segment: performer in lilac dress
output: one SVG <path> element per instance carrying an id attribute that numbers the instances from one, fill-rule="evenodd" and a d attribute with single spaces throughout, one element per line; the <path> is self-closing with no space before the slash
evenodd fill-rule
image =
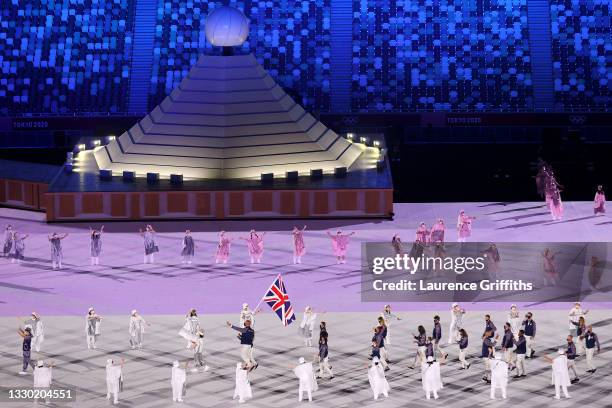
<path id="1" fill-rule="evenodd" d="M 605 200 L 606 202 L 605 193 L 602 185 L 598 185 L 594 200 L 594 214 L 596 215 L 601 214 L 605 214 Z"/>
<path id="2" fill-rule="evenodd" d="M 69 235 L 67 234 L 60 234 L 54 233 L 50 235 L 49 234 L 48 238 L 51 248 L 51 253 L 52 265 L 54 270 L 63 268 L 62 267 L 63 254 L 62 250 L 61 241 Z"/>
<path id="3" fill-rule="evenodd" d="M 226 233 L 224 230 L 219 233 L 219 240 L 217 249 L 215 257 L 215 263 L 220 263 L 227 264 L 229 259 L 231 242 L 232 240 Z"/>
<path id="4" fill-rule="evenodd" d="M 346 253 L 348 248 L 350 237 L 356 233 L 352 232 L 349 234 L 342 234 L 342 231 L 337 231 L 336 235 L 332 235 L 328 230 L 327 234 L 332 240 L 332 244 L 334 253 L 337 259 L 337 264 L 346 264 Z"/>
<path id="5" fill-rule="evenodd" d="M 155 236 L 156 232 L 151 225 L 147 225 L 145 231 L 140 230 L 140 234 L 144 240 L 144 251 L 145 249 L 144 262 L 145 264 L 150 263 L 154 263 L 154 254 L 159 251 L 158 247 L 156 243 Z"/>
<path id="6" fill-rule="evenodd" d="M 431 229 L 430 232 L 430 242 L 435 243 L 443 243 L 444 241 L 445 229 L 445 225 L 443 219 L 439 218 L 436 223 L 433 224 Z"/>
<path id="7" fill-rule="evenodd" d="M 5 231 L 4 237 L 3 252 L 3 256 L 8 257 L 11 251 L 12 246 L 13 242 L 13 230 L 12 225 L 9 224 L 6 228 Z"/>
<path id="8" fill-rule="evenodd" d="M 91 265 L 99 265 L 99 258 L 102 248 L 102 244 L 101 237 L 105 226 L 101 226 L 100 230 L 92 229 L 90 226 L 90 238 L 91 240 L 90 249 Z"/>
<path id="9" fill-rule="evenodd" d="M 466 242 L 467 238 L 471 237 L 472 227 L 472 221 L 477 217 L 472 217 L 466 214 L 464 210 L 461 210 L 458 217 L 457 224 L 458 238 L 457 242 Z"/>
<path id="10" fill-rule="evenodd" d="M 11 251 L 11 263 L 15 263 L 20 264 L 24 258 L 25 248 L 25 239 L 29 236 L 28 234 L 22 235 L 15 231 L 13 234 L 12 246 Z"/>
<path id="11" fill-rule="evenodd" d="M 264 249 L 264 240 L 265 232 L 258 234 L 255 230 L 251 230 L 248 237 L 239 237 L 246 241 L 250 257 L 251 264 L 260 263 L 263 255 Z"/>
<path id="12" fill-rule="evenodd" d="M 194 256 L 195 248 L 197 247 L 189 229 L 185 230 L 185 235 L 182 240 L 181 247 L 182 264 L 186 264 L 191 265 Z"/>
<path id="13" fill-rule="evenodd" d="M 293 264 L 301 264 L 301 258 L 305 253 L 305 249 L 306 251 L 303 235 L 304 232 L 307 227 L 305 224 L 301 230 L 295 226 L 292 231 L 294 247 L 293 256 Z"/>
<path id="14" fill-rule="evenodd" d="M 416 231 L 416 233 L 415 242 L 419 242 L 423 244 L 427 244 L 429 236 L 429 232 L 425 223 L 423 222 L 422 221 Z"/>

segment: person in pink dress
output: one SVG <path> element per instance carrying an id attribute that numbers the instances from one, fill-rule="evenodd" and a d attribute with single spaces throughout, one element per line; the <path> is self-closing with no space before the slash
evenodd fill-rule
<path id="1" fill-rule="evenodd" d="M 458 217 L 457 224 L 458 238 L 457 242 L 466 242 L 467 238 L 471 236 L 472 228 L 472 221 L 477 217 L 472 217 L 466 214 L 464 210 L 461 210 Z"/>
<path id="2" fill-rule="evenodd" d="M 220 263 L 227 264 L 229 259 L 231 242 L 233 240 L 226 233 L 224 230 L 219 233 L 219 240 L 217 250 L 215 256 L 215 263 Z"/>
<path id="3" fill-rule="evenodd" d="M 303 235 L 304 232 L 307 227 L 305 224 L 301 230 L 297 227 L 294 226 L 292 233 L 293 237 L 294 248 L 293 255 L 293 264 L 301 264 L 301 258 L 305 253 L 305 249 L 306 251 Z"/>
<path id="4" fill-rule="evenodd" d="M 415 243 L 416 242 L 418 242 L 424 245 L 428 243 L 429 235 L 429 231 L 425 223 L 423 222 L 422 221 L 416 231 Z"/>
<path id="5" fill-rule="evenodd" d="M 598 185 L 594 200 L 594 214 L 596 215 L 601 214 L 605 214 L 605 200 L 606 202 L 605 193 L 602 185 Z"/>
<path id="6" fill-rule="evenodd" d="M 563 205 L 560 194 L 561 189 L 561 185 L 558 184 L 554 176 L 551 171 L 548 181 L 545 192 L 546 196 L 546 202 L 551 213 L 551 215 L 554 221 L 562 219 L 563 213 Z"/>
<path id="7" fill-rule="evenodd" d="M 435 243 L 443 243 L 444 241 L 445 229 L 445 225 L 443 220 L 444 219 L 438 218 L 437 222 L 433 224 L 431 229 L 430 232 L 430 242 Z"/>
<path id="8" fill-rule="evenodd" d="M 355 234 L 355 232 L 351 232 L 350 234 L 342 234 L 342 231 L 337 231 L 336 235 L 332 235 L 328 230 L 327 234 L 332 240 L 332 244 L 334 253 L 337 259 L 337 264 L 346 264 L 346 254 L 348 247 L 349 241 L 351 236 Z"/>
<path id="9" fill-rule="evenodd" d="M 261 259 L 263 255 L 264 249 L 264 238 L 265 232 L 261 233 L 257 233 L 255 230 L 251 230 L 248 237 L 242 237 L 240 238 L 246 241 L 250 257 L 251 264 L 257 263 L 261 263 Z"/>

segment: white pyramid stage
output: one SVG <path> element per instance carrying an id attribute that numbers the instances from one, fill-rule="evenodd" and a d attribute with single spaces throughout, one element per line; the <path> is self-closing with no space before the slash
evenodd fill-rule
<path id="1" fill-rule="evenodd" d="M 48 186 L 44 185 L 47 221 L 222 219 L 328 218 L 388 218 L 393 216 L 393 189 L 390 171 L 385 164 L 384 139 L 381 134 L 362 135 L 353 143 L 329 129 L 300 106 L 273 80 L 252 55 L 234 55 L 231 48 L 242 45 L 249 31 L 249 22 L 242 12 L 232 7 L 219 7 L 206 20 L 206 39 L 216 47 L 223 47 L 223 55 L 202 55 L 176 89 L 148 114 L 116 139 L 108 138 L 104 146 L 100 140 L 81 140 L 75 149 L 75 156 Z"/>
<path id="2" fill-rule="evenodd" d="M 300 106 L 276 83 L 258 63 L 252 54 L 231 56 L 203 55 L 176 89 L 137 124 L 107 145 L 96 149 L 94 154 L 99 169 L 111 169 L 115 175 L 127 170 L 142 174 L 149 172 L 159 173 L 161 177 L 181 173 L 185 178 L 204 179 L 259 178 L 262 173 L 272 173 L 276 176 L 284 176 L 289 170 L 308 175 L 311 169 L 320 169 L 331 174 L 336 167 L 351 168 L 363 150 L 329 129 Z"/>

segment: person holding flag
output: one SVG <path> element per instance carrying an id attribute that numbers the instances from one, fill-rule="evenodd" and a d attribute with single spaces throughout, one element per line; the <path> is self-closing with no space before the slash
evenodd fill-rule
<path id="1" fill-rule="evenodd" d="M 237 336 L 240 341 L 241 347 L 240 354 L 246 368 L 250 371 L 258 367 L 257 363 L 253 357 L 253 346 L 255 334 L 255 331 L 252 329 L 250 320 L 244 320 L 244 327 L 239 327 L 234 325 L 229 321 L 226 322 L 229 327 L 239 332 L 238 336 Z"/>

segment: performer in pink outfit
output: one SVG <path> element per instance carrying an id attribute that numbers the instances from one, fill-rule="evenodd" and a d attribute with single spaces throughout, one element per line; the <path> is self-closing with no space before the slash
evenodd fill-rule
<path id="1" fill-rule="evenodd" d="M 348 248 L 349 241 L 349 237 L 355 234 L 355 232 L 351 232 L 350 234 L 344 234 L 343 235 L 341 231 L 337 231 L 336 235 L 332 235 L 328 230 L 327 234 L 332 240 L 332 242 L 334 253 L 337 258 L 337 264 L 346 264 L 346 252 Z"/>
<path id="2" fill-rule="evenodd" d="M 220 263 L 227 264 L 229 258 L 230 252 L 230 248 L 232 239 L 227 235 L 225 231 L 221 231 L 219 234 L 219 240 L 217 249 L 215 257 L 215 263 Z"/>
<path id="3" fill-rule="evenodd" d="M 435 243 L 443 243 L 444 241 L 445 229 L 445 225 L 443 219 L 439 218 L 436 223 L 433 224 L 431 229 L 430 232 L 430 242 Z"/>
<path id="4" fill-rule="evenodd" d="M 459 214 L 457 224 L 458 238 L 457 242 L 466 242 L 467 238 L 471 236 L 472 226 L 472 220 L 476 219 L 476 217 L 472 217 L 467 215 L 464 210 L 461 210 Z"/>
<path id="5" fill-rule="evenodd" d="M 260 263 L 263 255 L 264 249 L 264 238 L 265 232 L 258 234 L 255 230 L 251 230 L 248 237 L 241 237 L 241 239 L 244 239 L 247 243 L 251 264 L 256 263 Z"/>
<path id="6" fill-rule="evenodd" d="M 416 235 L 415 242 L 419 242 L 423 244 L 427 244 L 429 236 L 429 232 L 425 223 L 423 222 L 422 221 L 416 231 Z"/>
<path id="7" fill-rule="evenodd" d="M 605 194 L 602 185 L 598 185 L 594 200 L 594 213 L 595 215 L 600 214 L 605 214 Z"/>
<path id="8" fill-rule="evenodd" d="M 294 248 L 293 255 L 293 264 L 301 264 L 301 258 L 305 253 L 305 249 L 306 251 L 303 235 L 304 232 L 307 227 L 305 224 L 301 230 L 294 226 L 292 233 L 293 237 Z"/>
<path id="9" fill-rule="evenodd" d="M 545 189 L 546 204 L 550 211 L 552 216 L 553 220 L 561 220 L 563 213 L 563 204 L 561 200 L 560 192 L 562 187 L 556 180 L 552 169 L 548 169 L 546 173 L 548 177 L 546 182 Z"/>

